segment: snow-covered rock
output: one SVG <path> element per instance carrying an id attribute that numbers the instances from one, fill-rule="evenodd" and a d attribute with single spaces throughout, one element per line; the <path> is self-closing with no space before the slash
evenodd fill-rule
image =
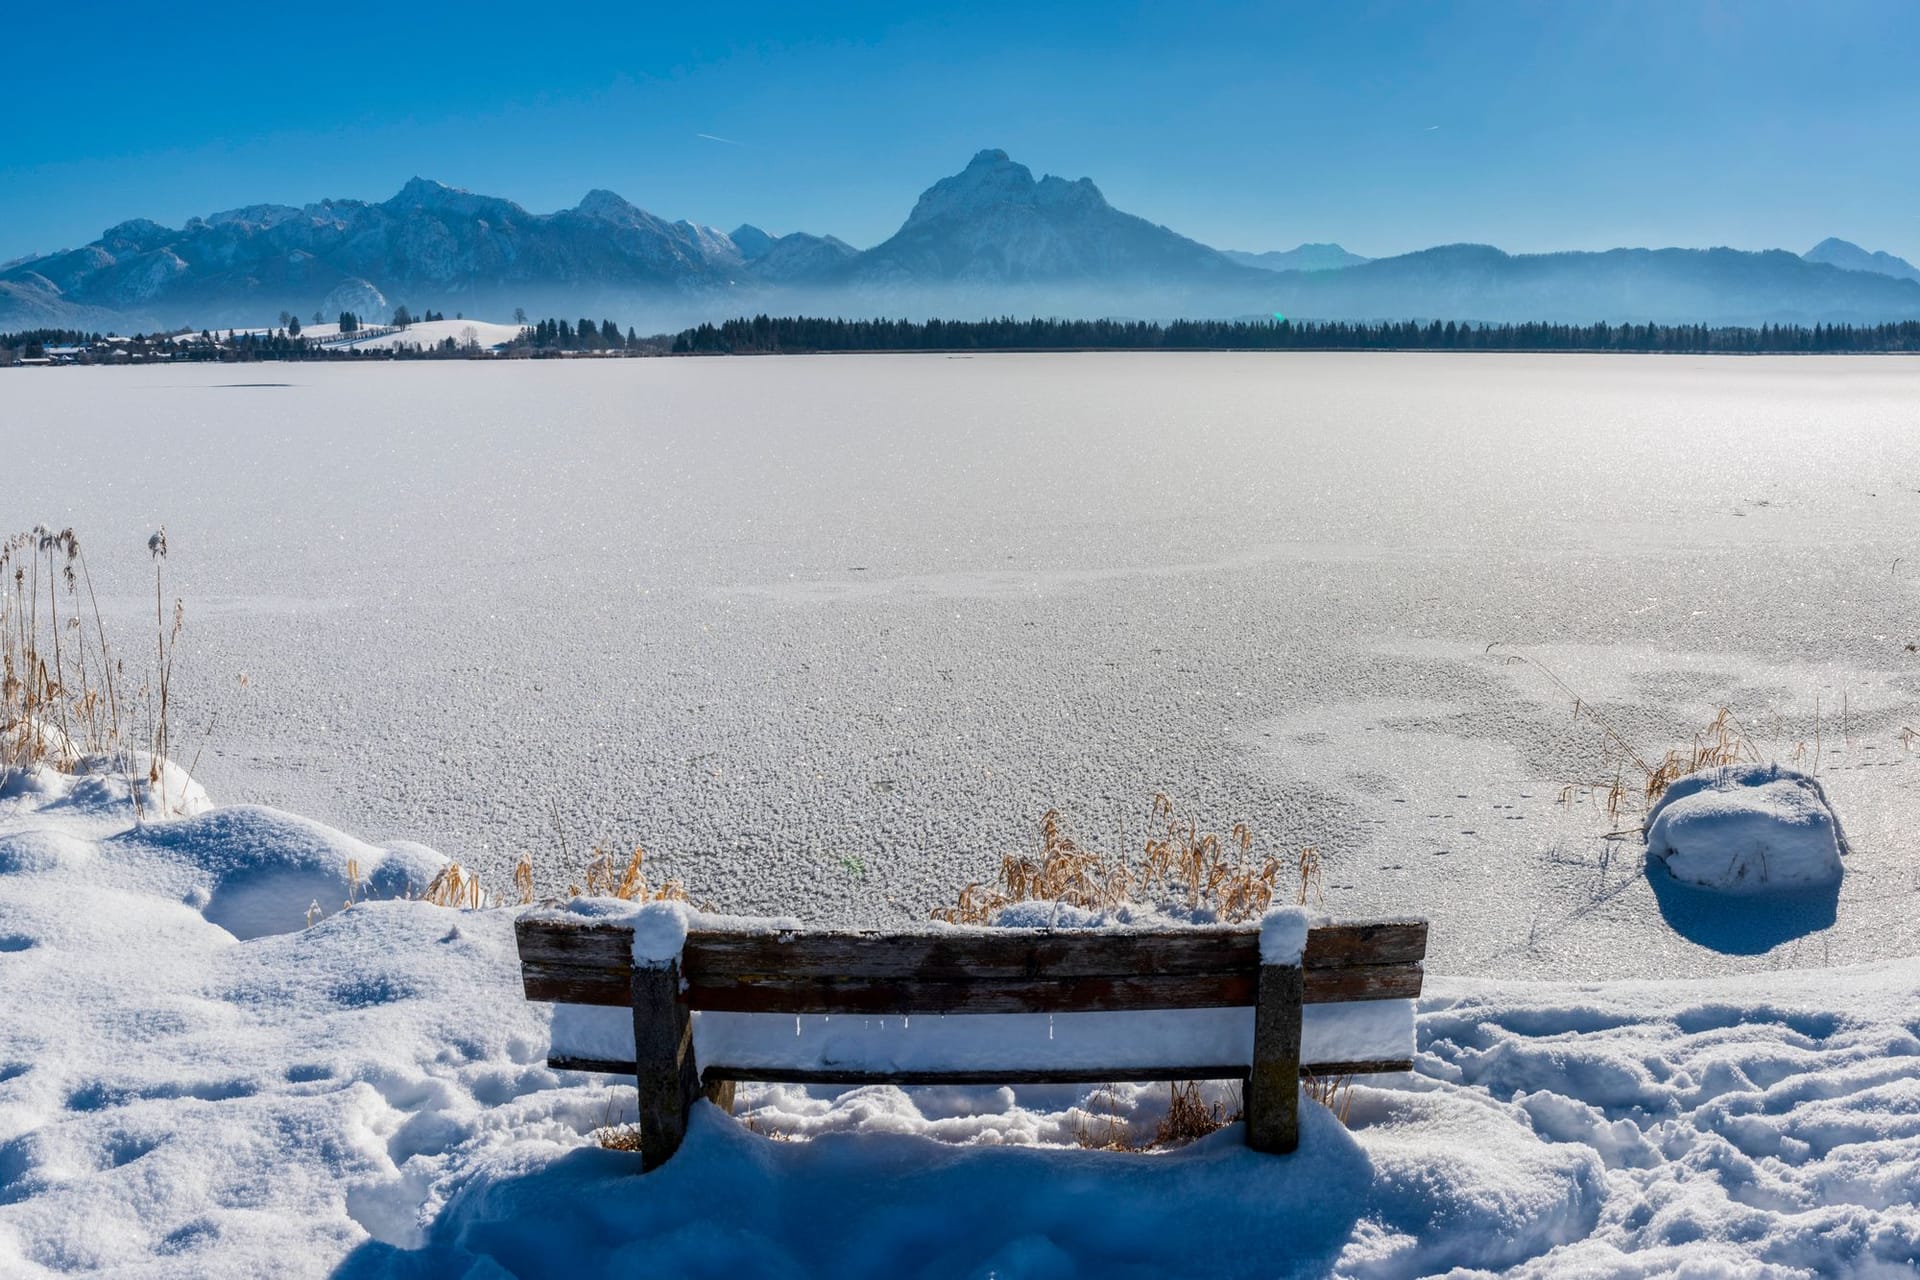
<path id="1" fill-rule="evenodd" d="M 1746 764 L 1703 770 L 1675 780 L 1648 814 L 1644 828 L 1649 857 L 1659 860 L 1676 880 L 1696 887 L 1745 894 L 1836 886 L 1843 874 L 1844 834 L 1819 781 L 1809 775 L 1774 764 Z"/>

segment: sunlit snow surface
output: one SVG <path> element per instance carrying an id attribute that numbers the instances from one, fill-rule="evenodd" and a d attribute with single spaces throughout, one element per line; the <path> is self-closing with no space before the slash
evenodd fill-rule
<path id="1" fill-rule="evenodd" d="M 497 885 L 529 849 L 547 886 L 563 884 L 555 808 L 569 849 L 645 842 L 655 861 L 724 909 L 870 922 L 909 922 L 1035 839 L 1038 815 L 1055 805 L 1082 843 L 1136 851 L 1157 789 L 1206 823 L 1251 822 L 1265 849 L 1320 848 L 1334 914 L 1416 912 L 1434 919 L 1433 969 L 1482 975 L 1669 976 L 1859 961 L 1917 950 L 1914 773 L 1899 731 L 1913 722 L 1920 633 L 1920 364 L 1899 360 L 1406 355 L 919 356 L 324 367 L 295 365 L 11 371 L 0 388 L 0 432 L 42 446 L 10 450 L 0 489 L 8 526 L 73 523 L 120 623 L 139 625 L 150 529 L 166 523 L 190 629 L 176 698 L 214 795 L 294 809 L 376 841 L 419 840 L 476 865 Z M 1819 772 L 1853 844 L 1837 904 L 1730 914 L 1646 873 L 1633 814 L 1559 803 L 1567 783 L 1610 781 L 1598 732 L 1545 675 L 1502 652 L 1541 661 L 1648 752 L 1685 739 L 1727 703 L 1779 758 Z"/>
<path id="2" fill-rule="evenodd" d="M 0 787 L 0 1276 L 381 1278 L 601 1276 L 859 1278 L 1347 1277 L 1386 1280 L 1471 1268 L 1524 1277 L 1902 1276 L 1920 1259 L 1919 961 L 1677 982 L 1539 983 L 1435 979 L 1418 1007 L 1415 1071 L 1355 1085 L 1346 1124 L 1303 1100 L 1300 1150 L 1284 1158 L 1251 1152 L 1237 1123 L 1187 1148 L 1147 1155 L 1078 1150 L 1077 1138 L 1147 1140 L 1166 1109 L 1167 1086 L 863 1089 L 743 1086 L 738 1108 L 757 1133 L 700 1102 L 685 1146 L 663 1169 L 641 1176 L 637 1154 L 601 1149 L 593 1131 L 633 1118 L 632 1081 L 547 1070 L 550 1010 L 522 1000 L 510 909 L 455 911 L 393 896 L 420 887 L 440 859 L 420 846 L 375 847 L 302 817 L 256 806 L 208 807 L 175 821 L 137 826 L 116 778 L 39 775 Z M 250 905 L 238 934 L 222 924 L 236 892 Z"/>

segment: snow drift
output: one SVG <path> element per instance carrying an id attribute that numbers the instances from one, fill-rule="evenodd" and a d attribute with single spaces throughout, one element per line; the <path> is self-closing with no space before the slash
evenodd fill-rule
<path id="1" fill-rule="evenodd" d="M 1836 886 L 1843 875 L 1844 834 L 1818 779 L 1775 764 L 1746 764 L 1702 770 L 1676 780 L 1649 812 L 1644 827 L 1649 857 L 1659 860 L 1676 880 L 1701 888 L 1747 894 Z"/>
<path id="2" fill-rule="evenodd" d="M 1281 1159 L 1247 1151 L 1237 1125 L 1171 1153 L 1123 1154 L 1077 1150 L 1074 1135 L 1096 1116 L 1146 1136 L 1166 1110 L 1166 1086 L 893 1089 L 742 1088 L 739 1107 L 758 1134 L 702 1103 L 684 1148 L 665 1169 L 637 1177 L 637 1155 L 601 1149 L 593 1132 L 633 1117 L 631 1083 L 547 1069 L 552 1011 L 521 999 L 510 910 L 455 911 L 400 897 L 440 862 L 419 846 L 376 847 L 270 808 L 211 806 L 191 818 L 135 824 L 123 783 L 40 771 L 0 792 L 0 1275 L 411 1277 L 523 1275 L 1128 1277 L 1173 1274 L 1404 1277 L 1464 1268 L 1525 1276 L 1904 1274 L 1920 1257 L 1920 1041 L 1913 1026 L 1920 962 L 1701 982 L 1561 985 L 1430 980 L 1417 1014 L 1417 1071 L 1356 1085 L 1347 1125 L 1303 1105 L 1301 1150 Z"/>

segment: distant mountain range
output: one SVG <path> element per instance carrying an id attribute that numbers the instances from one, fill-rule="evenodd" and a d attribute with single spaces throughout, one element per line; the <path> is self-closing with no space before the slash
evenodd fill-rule
<path id="1" fill-rule="evenodd" d="M 1920 319 L 1920 271 L 1902 259 L 1830 238 L 1805 254 L 1667 248 L 1513 255 L 1485 245 L 1452 245 L 1372 260 L 1327 243 L 1262 253 L 1217 250 L 1111 206 L 1090 179 L 1038 178 L 1000 151 L 990 149 L 925 191 L 895 235 L 864 251 L 827 234 L 772 235 L 750 224 L 728 233 L 686 221 L 667 221 L 606 190 L 593 190 L 574 208 L 546 214 L 416 177 L 388 201 L 329 200 L 307 206 L 257 205 L 192 220 L 176 230 L 140 218 L 117 225 L 87 246 L 0 266 L 0 329 L 56 325 L 95 328 L 221 327 L 267 323 L 282 311 L 332 318 L 343 309 L 378 319 L 397 305 L 501 318 L 522 307 L 531 315 L 604 315 L 651 330 L 755 311 L 972 317 L 1003 313 L 1154 318 L 1283 315 L 1305 318 L 1595 321 L 1732 324 Z"/>

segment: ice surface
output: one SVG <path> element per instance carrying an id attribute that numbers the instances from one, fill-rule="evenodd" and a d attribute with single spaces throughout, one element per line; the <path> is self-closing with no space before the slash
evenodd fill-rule
<path id="1" fill-rule="evenodd" d="M 1745 894 L 1828 888 L 1841 881 L 1846 838 L 1819 782 L 1803 773 L 1776 765 L 1747 764 L 1702 770 L 1675 780 L 1647 816 L 1645 832 L 1649 856 L 1658 859 L 1676 880 L 1698 887 Z"/>
<path id="2" fill-rule="evenodd" d="M 173 699 L 213 794 L 306 814 L 382 844 L 418 839 L 509 888 L 514 861 L 530 851 L 543 893 L 580 881 L 584 848 L 647 846 L 651 877 L 683 876 L 697 904 L 825 922 L 915 926 L 966 882 L 991 880 L 1002 852 L 1035 848 L 1039 815 L 1054 805 L 1083 844 L 1138 854 L 1156 790 L 1217 831 L 1246 819 L 1263 854 L 1317 847 L 1333 914 L 1431 916 L 1433 971 L 1535 977 L 1679 976 L 1858 961 L 1916 950 L 1914 763 L 1899 735 L 1913 720 L 1916 497 L 1893 478 L 1920 474 L 1920 363 L 1899 360 L 1323 353 L 944 356 L 12 371 L 0 393 L 0 431 L 61 441 L 0 467 L 0 509 L 79 530 L 117 633 L 136 638 L 153 611 L 145 537 L 167 525 L 169 589 L 188 609 Z M 1827 788 L 1855 848 L 1828 919 L 1780 921 L 1763 945 L 1728 945 L 1712 924 L 1678 920 L 1618 822 L 1566 785 L 1612 777 L 1599 734 L 1539 672 L 1486 651 L 1497 640 L 1544 662 L 1649 752 L 1688 741 L 1723 703 Z"/>

